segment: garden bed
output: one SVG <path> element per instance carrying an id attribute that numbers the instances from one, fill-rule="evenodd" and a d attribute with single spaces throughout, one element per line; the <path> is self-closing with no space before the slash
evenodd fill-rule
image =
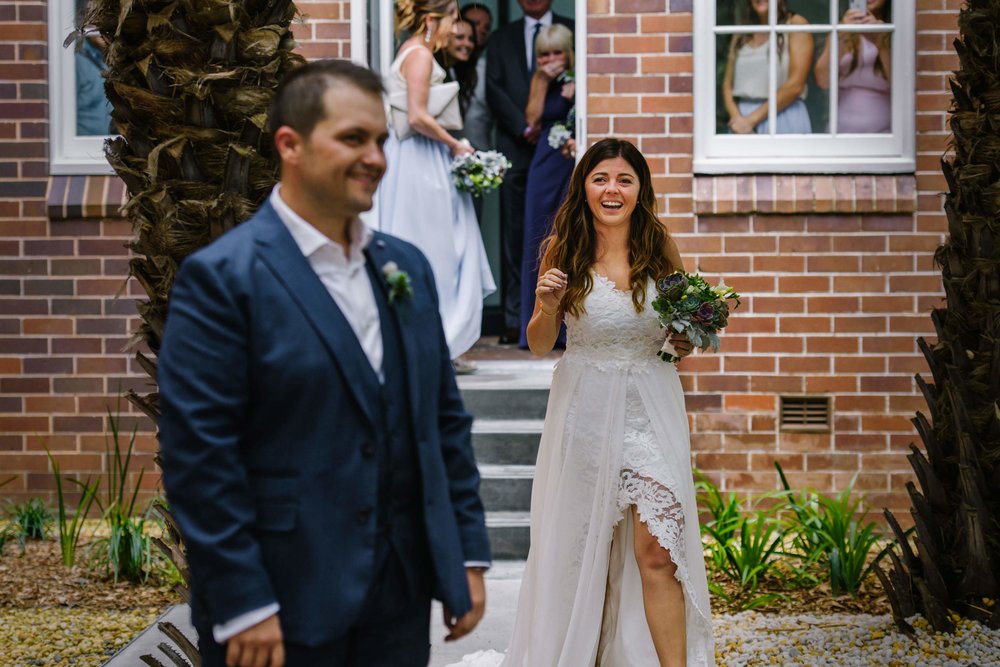
<path id="1" fill-rule="evenodd" d="M 108 579 L 80 565 L 68 568 L 62 564 L 58 540 L 28 540 L 22 555 L 17 544 L 7 544 L 0 559 L 0 654 L 3 664 L 13 667 L 42 666 L 60 666 L 88 667 L 101 665 L 156 619 L 166 608 L 181 601 L 167 584 L 159 585 L 154 581 L 138 584 Z M 87 545 L 81 544 L 82 553 L 86 553 Z"/>

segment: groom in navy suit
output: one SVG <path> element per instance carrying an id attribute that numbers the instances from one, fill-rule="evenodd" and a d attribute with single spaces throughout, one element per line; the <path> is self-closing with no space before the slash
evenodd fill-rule
<path id="1" fill-rule="evenodd" d="M 429 661 L 429 611 L 432 596 L 443 600 L 449 640 L 469 633 L 482 617 L 485 604 L 483 571 L 491 561 L 476 465 L 470 443 L 471 419 L 460 399 L 439 318 L 434 279 L 428 261 L 410 244 L 365 228 L 357 216 L 368 208 L 385 167 L 386 124 L 378 75 L 345 61 L 320 61 L 303 66 L 282 81 L 270 117 L 282 180 L 253 217 L 185 260 L 174 284 L 159 363 L 163 483 L 186 542 L 192 581 L 192 615 L 205 665 L 253 667 L 290 665 L 417 667 Z"/>

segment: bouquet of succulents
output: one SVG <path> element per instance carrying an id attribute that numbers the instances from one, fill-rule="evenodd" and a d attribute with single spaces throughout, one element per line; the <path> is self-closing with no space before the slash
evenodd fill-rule
<path id="1" fill-rule="evenodd" d="M 692 344 L 704 351 L 710 346 L 713 352 L 719 351 L 720 343 L 718 332 L 727 326 L 730 309 L 728 299 L 736 300 L 734 308 L 740 305 L 740 295 L 722 281 L 715 287 L 710 286 L 700 275 L 676 272 L 657 281 L 656 286 L 657 294 L 651 304 L 657 314 L 662 327 L 680 333 L 686 333 Z M 680 360 L 668 338 L 657 355 L 663 360 L 672 363 Z"/>
<path id="2" fill-rule="evenodd" d="M 454 159 L 451 166 L 451 171 L 456 188 L 461 191 L 470 192 L 474 197 L 478 197 L 501 186 L 507 170 L 513 165 L 503 154 L 497 151 L 474 151 L 476 152 L 459 156 Z"/>

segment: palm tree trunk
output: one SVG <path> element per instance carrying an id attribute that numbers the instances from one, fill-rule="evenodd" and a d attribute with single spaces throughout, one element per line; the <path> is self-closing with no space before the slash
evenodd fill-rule
<path id="1" fill-rule="evenodd" d="M 111 103 L 116 136 L 105 143 L 106 157 L 127 187 L 128 200 L 122 211 L 134 230 L 130 273 L 144 289 L 147 297 L 137 305 L 142 323 L 134 335 L 135 345 L 144 344 L 151 354 L 137 352 L 136 359 L 156 385 L 156 361 L 167 313 L 168 298 L 177 268 L 186 256 L 249 217 L 266 197 L 277 179 L 277 165 L 266 123 L 268 106 L 281 77 L 301 63 L 289 27 L 297 9 L 291 0 L 91 0 L 85 24 L 96 28 L 108 45 L 105 91 Z M 167 541 L 157 543 L 183 574 L 187 572 L 179 532 L 169 528 Z M 160 415 L 157 391 L 142 396 L 130 390 L 129 400 L 157 423 Z M 182 585 L 179 590 L 186 599 L 188 590 Z"/>
<path id="2" fill-rule="evenodd" d="M 888 595 L 897 625 L 909 631 L 905 618 L 921 612 L 937 631 L 953 631 L 956 616 L 980 621 L 992 628 L 1000 627 L 997 598 L 1000 593 L 1000 379 L 1000 44 L 995 40 L 1000 27 L 1000 0 L 969 0 L 959 15 L 960 36 L 955 43 L 961 65 L 951 81 L 954 98 L 950 117 L 952 155 L 941 163 L 949 190 L 944 204 L 950 235 L 934 256 L 942 271 L 947 306 L 933 310 L 931 317 L 939 340 L 934 346 L 917 339 L 932 373 L 932 383 L 917 375 L 917 382 L 927 402 L 930 419 L 919 411 L 913 420 L 924 446 L 923 452 L 912 444 L 908 457 L 918 482 L 907 484 L 914 527 L 912 545 L 894 517 L 886 510 L 886 518 L 898 541 L 889 572 L 876 571 Z"/>

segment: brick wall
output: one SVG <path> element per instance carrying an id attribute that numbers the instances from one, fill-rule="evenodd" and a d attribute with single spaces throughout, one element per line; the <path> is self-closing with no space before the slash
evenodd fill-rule
<path id="1" fill-rule="evenodd" d="M 917 171 L 915 179 L 695 178 L 692 174 L 692 0 L 588 0 L 589 137 L 595 139 L 612 134 L 636 140 L 653 167 L 661 212 L 678 240 L 688 268 L 725 277 L 748 296 L 725 339 L 725 354 L 688 359 L 682 369 L 690 404 L 696 464 L 728 488 L 744 491 L 774 487 L 771 460 L 780 459 L 794 482 L 828 489 L 845 485 L 856 472 L 875 506 L 906 507 L 901 485 L 911 476 L 902 452 L 915 437 L 907 419 L 922 406 L 911 375 L 924 369 L 913 338 L 930 333 L 928 310 L 941 299 L 939 275 L 931 265 L 931 254 L 945 233 L 939 193 L 944 187 L 937 163 L 946 145 L 947 73 L 957 65 L 952 49 L 958 0 L 917 0 Z M 51 488 L 41 442 L 57 452 L 65 471 L 100 471 L 106 408 L 114 408 L 118 389 L 145 383 L 123 349 L 135 322 L 131 286 L 116 300 L 125 273 L 127 226 L 119 220 L 82 218 L 89 208 L 68 209 L 78 219 L 48 219 L 45 5 L 30 1 L 0 6 L 0 61 L 6 78 L 0 85 L 0 479 L 17 476 L 0 494 L 33 494 Z M 348 2 L 298 2 L 306 19 L 292 28 L 307 57 L 350 56 Z M 832 394 L 836 429 L 831 433 L 788 433 L 777 430 L 778 394 Z M 148 423 L 132 414 L 125 423 L 141 428 L 142 462 L 148 466 L 155 446 Z M 95 191 L 84 178 L 84 192 Z"/>

